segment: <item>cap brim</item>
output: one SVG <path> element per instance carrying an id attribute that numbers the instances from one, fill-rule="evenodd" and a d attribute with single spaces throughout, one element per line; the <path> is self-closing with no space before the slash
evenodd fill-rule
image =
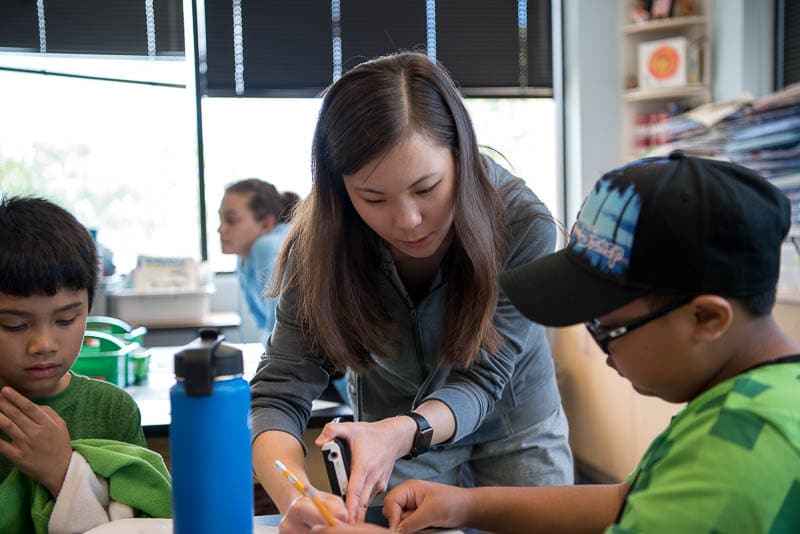
<path id="1" fill-rule="evenodd" d="M 568 250 L 564 249 L 553 254 L 543 257 L 511 270 L 500 274 L 500 284 L 504 292 L 514 305 L 527 317 L 533 321 L 548 326 L 565 326 L 588 321 L 608 313 L 636 299 L 646 295 L 648 291 L 625 287 L 592 274 L 570 259 Z"/>

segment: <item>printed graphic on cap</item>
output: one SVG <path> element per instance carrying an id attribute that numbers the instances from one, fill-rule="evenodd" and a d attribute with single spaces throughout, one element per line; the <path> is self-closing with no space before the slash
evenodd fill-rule
<path id="1" fill-rule="evenodd" d="M 592 266 L 604 272 L 621 278 L 627 273 L 636 225 L 641 210 L 641 197 L 630 180 L 624 178 L 621 168 L 600 178 L 582 206 L 577 221 L 571 231 L 569 248 L 587 261 Z"/>

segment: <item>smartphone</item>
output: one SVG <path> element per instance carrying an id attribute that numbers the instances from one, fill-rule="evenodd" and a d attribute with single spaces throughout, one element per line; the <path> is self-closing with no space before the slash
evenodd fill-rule
<path id="1" fill-rule="evenodd" d="M 331 488 L 331 492 L 345 499 L 350 471 L 350 451 L 346 441 L 336 437 L 335 439 L 327 442 L 322 446 L 322 451 L 324 462 Z"/>

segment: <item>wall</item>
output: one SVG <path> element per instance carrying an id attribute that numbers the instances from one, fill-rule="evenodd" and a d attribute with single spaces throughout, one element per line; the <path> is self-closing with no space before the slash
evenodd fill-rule
<path id="1" fill-rule="evenodd" d="M 773 91 L 774 69 L 774 0 L 720 0 L 714 3 L 715 63 L 716 68 L 713 77 L 713 91 L 716 100 L 728 100 L 746 93 L 758 98 Z"/>
<path id="2" fill-rule="evenodd" d="M 619 97 L 621 89 L 617 52 L 619 37 L 618 14 L 615 3 L 607 1 L 563 0 L 564 100 L 566 217 L 564 221 L 569 228 L 574 221 L 582 199 L 596 180 L 604 172 L 619 165 L 620 142 L 618 136 L 620 117 Z"/>
<path id="3" fill-rule="evenodd" d="M 574 221 L 582 199 L 600 175 L 620 164 L 620 95 L 622 90 L 620 68 L 620 15 L 629 0 L 563 0 L 564 94 L 564 158 L 566 217 L 567 228 Z M 652 440 L 681 406 L 637 394 L 628 383 L 605 365 L 605 359 L 581 326 L 549 330 L 564 404 L 571 427 L 571 443 L 578 463 L 601 480 L 621 480 L 629 473 Z M 714 99 L 725 99 L 748 91 L 756 98 L 772 91 L 772 24 L 773 0 L 718 0 L 714 5 Z M 799 336 L 800 303 L 782 303 L 775 309 L 780 323 Z"/>

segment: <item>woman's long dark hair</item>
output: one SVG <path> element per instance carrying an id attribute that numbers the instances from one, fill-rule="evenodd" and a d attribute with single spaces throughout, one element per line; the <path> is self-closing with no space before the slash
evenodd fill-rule
<path id="1" fill-rule="evenodd" d="M 416 133 L 451 150 L 456 163 L 456 196 L 454 210 L 454 238 L 449 255 L 448 289 L 437 361 L 466 369 L 478 358 L 480 347 L 495 353 L 502 340 L 493 323 L 498 293 L 497 277 L 505 250 L 503 235 L 505 211 L 478 149 L 474 129 L 459 93 L 446 71 L 421 53 L 406 52 L 369 61 L 352 69 L 326 90 L 313 139 L 312 158 L 313 185 L 311 193 L 296 209 L 294 223 L 278 262 L 274 279 L 281 280 L 291 271 L 283 289 L 299 288 L 298 319 L 317 347 L 334 365 L 361 370 L 373 364 L 370 353 L 380 357 L 392 357 L 397 350 L 391 338 L 394 328 L 376 297 L 379 272 L 379 238 L 359 217 L 349 198 L 342 180 Z"/>

